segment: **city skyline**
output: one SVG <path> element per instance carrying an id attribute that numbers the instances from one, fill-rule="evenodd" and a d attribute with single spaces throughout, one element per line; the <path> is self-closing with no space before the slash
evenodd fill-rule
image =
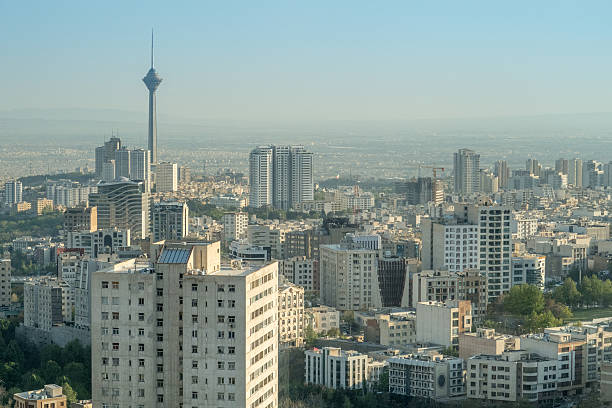
<path id="1" fill-rule="evenodd" d="M 4 6 L 7 23 L 0 30 L 5 37 L 15 39 L 3 49 L 7 62 L 0 70 L 4 77 L 12 78 L 7 90 L 15 98 L 0 104 L 0 111 L 19 108 L 106 108 L 142 112 L 141 93 L 131 78 L 142 70 L 145 34 L 153 24 L 161 35 L 156 52 L 162 56 L 169 86 L 164 91 L 163 111 L 170 115 L 199 119 L 288 120 L 366 119 L 371 120 L 502 116 L 532 114 L 610 112 L 606 90 L 612 85 L 608 76 L 612 60 L 603 52 L 611 31 L 600 16 L 606 15 L 610 5 L 604 2 L 590 2 L 587 7 L 570 3 L 556 4 L 555 8 L 529 3 L 528 14 L 520 4 L 494 5 L 477 2 L 459 5 L 450 2 L 438 6 L 394 3 L 382 8 L 362 3 L 341 2 L 319 7 L 266 2 L 254 6 L 244 2 L 235 6 L 194 3 L 174 8 L 160 3 L 144 12 L 136 5 L 122 5 L 122 19 L 116 19 L 116 9 L 69 2 L 53 6 L 56 19 L 46 20 L 49 5 L 41 2 L 35 14 L 15 3 Z M 35 84 L 29 80 L 35 68 L 54 80 Z M 91 81 L 92 77 L 108 78 L 104 81 Z M 73 35 L 85 31 L 89 36 Z M 318 30 L 311 30 L 314 21 Z"/>

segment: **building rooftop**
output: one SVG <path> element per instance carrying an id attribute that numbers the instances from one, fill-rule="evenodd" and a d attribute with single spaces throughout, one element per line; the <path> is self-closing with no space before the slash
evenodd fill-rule
<path id="1" fill-rule="evenodd" d="M 158 263 L 167 264 L 186 264 L 188 261 L 191 254 L 192 250 L 191 248 L 164 248 L 158 259 Z"/>
<path id="2" fill-rule="evenodd" d="M 36 390 L 17 393 L 14 395 L 20 398 L 27 400 L 39 400 L 62 397 L 62 393 L 63 391 L 62 387 L 55 384 L 51 384 L 49 385 L 45 385 L 43 389 Z"/>

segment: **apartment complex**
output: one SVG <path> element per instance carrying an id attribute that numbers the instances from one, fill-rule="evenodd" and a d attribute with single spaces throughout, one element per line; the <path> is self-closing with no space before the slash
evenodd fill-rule
<path id="1" fill-rule="evenodd" d="M 186 203 L 173 201 L 168 202 L 162 201 L 153 205 L 152 212 L 152 233 L 154 241 L 167 240 L 180 240 L 186 237 L 189 233 L 189 210 Z"/>
<path id="2" fill-rule="evenodd" d="M 173 192 L 177 191 L 178 187 L 178 168 L 176 163 L 160 162 L 155 165 L 155 184 L 157 192 Z"/>
<path id="3" fill-rule="evenodd" d="M 277 263 L 258 267 L 220 267 L 220 243 L 183 243 L 161 242 L 152 246 L 153 262 L 133 259 L 92 274 L 92 307 L 100 311 L 92 314 L 92 353 L 93 379 L 93 406 L 174 407 L 277 407 L 277 382 L 278 322 Z"/>
<path id="4" fill-rule="evenodd" d="M 463 398 L 466 394 L 464 360 L 456 357 L 446 357 L 440 354 L 410 354 L 390 358 L 388 361 L 389 365 L 389 392 L 414 397 L 432 399 L 439 401 L 450 401 Z"/>
<path id="5" fill-rule="evenodd" d="M 468 149 L 461 149 L 456 153 L 454 153 L 454 189 L 455 193 L 466 195 L 479 192 L 480 190 L 480 155 L 473 151 Z"/>
<path id="6" fill-rule="evenodd" d="M 466 361 L 467 371 L 467 398 L 474 399 L 514 402 L 521 400 L 526 400 L 530 402 L 551 402 L 555 397 L 560 376 L 557 367 L 557 361 L 537 354 L 520 350 L 504 352 L 500 355 L 477 355 L 470 358 Z"/>
<path id="7" fill-rule="evenodd" d="M 313 307 L 305 309 L 305 328 L 310 326 L 316 333 L 324 333 L 332 329 L 339 329 L 340 317 L 339 311 L 329 306 L 321 305 L 322 306 Z"/>
<path id="8" fill-rule="evenodd" d="M 458 349 L 459 341 L 459 334 L 471 331 L 472 323 L 472 314 L 470 301 L 460 300 L 456 301 L 441 302 L 431 301 L 417 303 L 416 311 L 417 317 L 416 334 L 418 343 L 430 343 L 437 344 Z"/>
<path id="9" fill-rule="evenodd" d="M 148 236 L 150 232 L 149 221 L 150 214 L 149 195 L 143 182 L 123 181 L 106 183 L 102 182 L 98 184 L 98 192 L 89 196 L 90 206 L 97 206 L 97 227 L 103 229 L 114 228 L 129 229 L 133 239 L 142 239 Z"/>
<path id="10" fill-rule="evenodd" d="M 353 350 L 343 350 L 333 347 L 325 347 L 321 349 L 316 348 L 305 352 L 305 382 L 311 384 L 318 384 L 329 388 L 356 389 L 360 389 L 365 388 L 368 380 L 368 356 Z"/>
<path id="11" fill-rule="evenodd" d="M 11 279 L 12 275 L 11 264 L 11 258 L 0 258 L 0 309 L 6 310 L 10 307 L 11 303 Z"/>
<path id="12" fill-rule="evenodd" d="M 520 337 L 502 334 L 496 334 L 494 329 L 481 328 L 477 328 L 476 332 L 464 332 L 459 335 L 459 357 L 466 360 L 475 355 L 481 354 L 492 355 L 500 355 L 506 351 L 514 351 L 520 349 Z"/>
<path id="13" fill-rule="evenodd" d="M 536 286 L 543 291 L 545 287 L 546 269 L 546 256 L 529 254 L 513 254 L 511 259 L 512 281 L 512 286 L 522 284 L 528 284 Z"/>
<path id="14" fill-rule="evenodd" d="M 304 146 L 294 145 L 292 146 L 260 146 L 251 151 L 249 158 L 250 206 L 257 208 L 268 205 L 272 205 L 277 208 L 286 210 L 291 208 L 295 204 L 314 200 L 313 159 L 312 153 L 306 151 Z"/>
<path id="15" fill-rule="evenodd" d="M 73 207 L 67 208 L 64 212 L 64 219 L 63 228 L 65 233 L 69 231 L 76 232 L 87 231 L 92 232 L 97 230 L 97 207 L 89 207 L 84 206 L 80 207 Z"/>
<path id="16" fill-rule="evenodd" d="M 452 272 L 445 270 L 426 270 L 412 274 L 412 307 L 416 307 L 419 302 L 435 301 L 442 302 L 457 300 L 466 300 L 471 302 L 472 308 L 472 314 L 475 320 L 483 320 L 486 314 L 487 300 L 487 294 L 486 277 L 477 269 L 466 269 L 461 272 Z"/>
<path id="17" fill-rule="evenodd" d="M 247 237 L 248 221 L 248 213 L 242 212 L 228 212 L 223 215 L 222 219 L 223 227 L 223 233 L 224 241 L 229 242 L 246 238 Z"/>
<path id="18" fill-rule="evenodd" d="M 343 244 L 320 245 L 320 291 L 322 303 L 341 310 L 366 310 L 370 308 L 376 308 L 382 306 L 379 286 L 377 268 L 378 270 L 377 250 L 365 249 L 354 243 L 341 243 Z"/>
<path id="19" fill-rule="evenodd" d="M 279 261 L 279 272 L 289 281 L 304 288 L 305 291 L 320 291 L 319 278 L 319 261 L 302 256 L 300 257 L 295 257 L 281 261 Z"/>
<path id="20" fill-rule="evenodd" d="M 73 321 L 74 292 L 69 285 L 54 278 L 46 277 L 38 279 L 31 279 L 24 283 L 24 326 L 39 328 L 45 331 L 50 331 L 52 326 L 62 325 Z"/>
<path id="21" fill-rule="evenodd" d="M 423 269 L 447 269 L 452 272 L 459 272 L 465 269 L 479 269 L 479 247 L 480 243 L 479 228 L 478 224 L 472 224 L 454 219 L 438 219 L 434 220 L 425 218 L 421 222 L 423 248 L 421 254 Z"/>
<path id="22" fill-rule="evenodd" d="M 96 258 L 101 254 L 109 254 L 116 253 L 119 248 L 129 247 L 131 244 L 131 231 L 128 229 L 109 228 L 105 229 L 100 229 L 92 232 L 86 231 L 74 232 L 70 231 L 66 233 L 65 242 L 67 248 L 74 249 L 82 249 L 85 254 L 92 258 Z"/>
<path id="23" fill-rule="evenodd" d="M 299 347 L 303 345 L 304 339 L 305 320 L 304 309 L 304 288 L 287 282 L 279 284 L 278 293 L 278 317 L 277 319 L 279 328 L 278 330 L 280 346 L 291 347 Z"/>

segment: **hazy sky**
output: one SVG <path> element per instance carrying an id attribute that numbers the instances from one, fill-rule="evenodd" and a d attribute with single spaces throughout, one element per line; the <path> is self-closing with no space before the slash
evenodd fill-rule
<path id="1" fill-rule="evenodd" d="M 197 119 L 402 119 L 612 111 L 611 1 L 371 1 L 256 0 L 244 1 L 22 1 L 0 0 L 0 75 L 2 79 L 0 110 L 27 108 L 83 108 L 146 111 L 146 89 L 141 80 L 148 70 L 150 28 L 156 27 L 156 67 L 164 80 L 158 91 L 158 113 Z"/>

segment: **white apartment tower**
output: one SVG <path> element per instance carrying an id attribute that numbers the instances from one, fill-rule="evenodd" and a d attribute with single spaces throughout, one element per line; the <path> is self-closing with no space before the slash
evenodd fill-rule
<path id="1" fill-rule="evenodd" d="M 152 230 L 154 241 L 165 240 L 180 240 L 187 236 L 189 232 L 188 211 L 188 207 L 186 203 L 172 202 L 161 202 L 153 204 L 152 215 Z"/>
<path id="2" fill-rule="evenodd" d="M 282 146 L 261 146 L 253 150 L 250 155 L 250 176 L 251 194 L 250 205 L 255 208 L 271 204 L 277 208 L 286 210 L 292 208 L 293 204 L 314 200 L 313 161 L 313 155 L 305 150 L 304 146 L 298 145 Z"/>
<path id="3" fill-rule="evenodd" d="M 8 205 L 16 204 L 23 201 L 22 190 L 22 184 L 20 181 L 12 180 L 13 181 L 6 182 L 4 187 L 5 191 L 5 203 Z"/>
<path id="4" fill-rule="evenodd" d="M 176 163 L 163 162 L 159 163 L 155 166 L 155 176 L 156 192 L 172 192 L 177 191 L 178 185 L 178 168 Z"/>
<path id="5" fill-rule="evenodd" d="M 473 151 L 468 149 L 461 149 L 456 153 L 454 153 L 454 193 L 467 195 L 481 191 L 480 190 L 480 155 Z"/>
<path id="6" fill-rule="evenodd" d="M 479 249 L 480 241 L 478 225 L 460 221 L 455 219 L 450 220 L 440 219 L 436 220 L 424 219 L 421 222 L 423 249 L 421 253 L 423 268 L 424 270 L 435 269 L 447 269 L 452 272 L 459 272 L 469 269 L 479 269 Z"/>
<path id="7" fill-rule="evenodd" d="M 175 243 L 161 242 L 152 246 L 152 263 L 132 259 L 93 274 L 92 285 L 92 347 L 92 375 L 93 405 L 101 407 L 225 407 L 276 408 L 278 403 L 277 374 L 278 339 L 277 315 L 278 265 L 273 263 L 260 267 L 220 267 L 220 243 Z"/>
<path id="8" fill-rule="evenodd" d="M 130 158 L 130 179 L 136 181 L 142 181 L 145 185 L 148 191 L 150 188 L 150 180 L 151 176 L 150 161 L 150 154 L 149 150 L 136 149 L 131 151 Z"/>
<path id="9" fill-rule="evenodd" d="M 273 147 L 260 146 L 251 151 L 249 158 L 249 178 L 250 190 L 249 207 L 259 208 L 272 205 L 273 195 Z"/>

